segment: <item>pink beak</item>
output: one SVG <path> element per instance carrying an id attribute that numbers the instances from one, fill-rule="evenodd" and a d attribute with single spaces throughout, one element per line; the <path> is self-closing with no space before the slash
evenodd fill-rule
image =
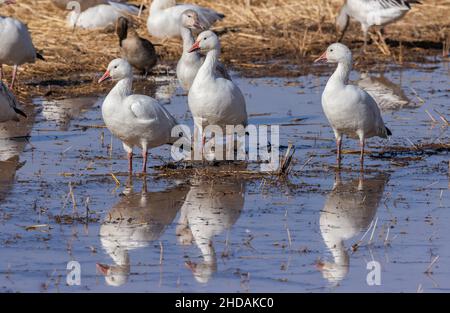
<path id="1" fill-rule="evenodd" d="M 325 61 L 326 63 L 327 59 L 327 52 L 324 52 L 321 56 L 314 61 L 314 63 L 320 62 L 321 61 Z"/>
<path id="2" fill-rule="evenodd" d="M 195 42 L 193 46 L 192 46 L 188 52 L 191 53 L 195 51 L 201 50 L 200 49 L 200 42 Z"/>
<path id="3" fill-rule="evenodd" d="M 109 275 L 108 274 L 108 272 L 110 268 L 108 265 L 104 265 L 104 264 L 97 263 L 96 266 L 97 270 L 102 274 L 105 276 Z"/>
<path id="4" fill-rule="evenodd" d="M 99 80 L 98 82 L 99 84 L 106 80 L 111 78 L 110 74 L 111 73 L 107 70 L 104 74 Z"/>

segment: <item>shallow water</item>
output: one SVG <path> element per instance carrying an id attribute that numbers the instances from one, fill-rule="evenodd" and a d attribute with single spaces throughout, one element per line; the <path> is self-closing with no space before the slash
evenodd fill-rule
<path id="1" fill-rule="evenodd" d="M 296 146 L 295 163 L 289 180 L 274 183 L 267 179 L 220 178 L 213 181 L 204 177 L 187 177 L 179 179 L 148 177 L 146 183 L 137 176 L 128 184 L 125 177 L 118 174 L 119 187 L 109 173 L 125 172 L 128 164 L 120 144 L 103 128 L 100 110 L 101 98 L 84 98 L 60 100 L 34 99 L 34 108 L 28 107 L 28 127 L 16 128 L 9 124 L 0 126 L 0 139 L 31 134 L 29 139 L 1 139 L 0 158 L 0 291 L 131 292 L 135 291 L 172 292 L 266 292 L 425 291 L 450 291 L 450 261 L 450 201 L 448 168 L 449 152 L 431 153 L 409 152 L 386 156 L 379 153 L 384 146 L 410 147 L 414 144 L 449 142 L 449 130 L 440 123 L 432 123 L 426 109 L 440 122 L 437 112 L 450 117 L 448 86 L 448 63 L 429 63 L 414 69 L 392 68 L 384 73 L 382 81 L 402 95 L 386 97 L 400 104 L 387 106 L 383 115 L 394 136 L 388 141 L 370 139 L 365 176 L 358 173 L 358 155 L 345 154 L 342 175 L 335 175 L 333 134 L 322 114 L 320 95 L 327 78 L 311 75 L 295 79 L 235 79 L 246 95 L 251 124 L 281 124 L 281 145 L 293 142 Z M 171 78 L 158 80 L 155 93 L 181 122 L 191 124 L 185 97 Z M 81 286 L 66 285 L 67 263 L 75 260 L 81 264 Z M 153 167 L 169 162 L 169 147 L 152 150 L 151 173 L 158 173 Z M 381 267 L 381 285 L 369 286 L 367 264 L 375 260 Z M 353 140 L 345 140 L 345 150 L 354 150 L 358 147 Z M 100 270 L 108 271 L 106 278 Z"/>

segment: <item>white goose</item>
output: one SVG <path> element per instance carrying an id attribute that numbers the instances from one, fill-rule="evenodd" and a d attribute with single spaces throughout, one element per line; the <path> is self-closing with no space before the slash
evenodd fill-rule
<path id="1" fill-rule="evenodd" d="M 132 90 L 133 74 L 131 65 L 125 59 L 114 59 L 109 65 L 107 70 L 99 82 L 100 83 L 110 78 L 118 82 L 105 99 L 102 106 L 102 113 L 105 124 L 111 132 L 123 142 L 124 149 L 128 153 L 129 167 L 130 174 L 132 174 L 132 167 L 133 147 L 137 146 L 142 149 L 143 159 L 143 165 L 142 172 L 146 173 L 148 150 L 165 144 L 169 144 L 175 141 L 171 136 L 172 129 L 177 125 L 177 121 L 171 115 L 167 110 L 154 99 L 148 96 L 140 95 L 133 95 Z"/>
<path id="2" fill-rule="evenodd" d="M 131 4 L 121 3 L 127 1 L 122 1 L 116 0 L 112 1 L 106 0 L 79 0 L 75 1 L 67 0 L 52 0 L 55 5 L 59 8 L 72 11 L 67 15 L 67 21 L 68 27 L 74 28 L 77 27 L 88 29 L 114 27 L 118 18 L 128 15 L 139 15 L 139 8 Z"/>
<path id="3" fill-rule="evenodd" d="M 335 183 L 333 189 L 327 197 L 326 201 L 320 215 L 320 229 L 324 242 L 332 254 L 334 262 L 318 262 L 317 267 L 328 281 L 335 284 L 341 281 L 346 277 L 349 270 L 350 263 L 350 259 L 348 250 L 345 246 L 345 241 L 349 240 L 366 230 L 374 219 L 379 205 L 384 193 L 385 186 L 389 180 L 389 176 L 384 174 L 380 174 L 372 178 L 365 179 L 361 176 L 359 179 L 342 182 L 339 172 L 335 179 Z"/>
<path id="4" fill-rule="evenodd" d="M 364 36 L 364 49 L 366 48 L 369 28 L 373 26 L 383 26 L 397 21 L 403 17 L 411 8 L 410 4 L 421 2 L 414 0 L 347 0 L 341 10 L 336 20 L 336 24 L 337 30 L 341 33 L 339 41 L 341 41 L 349 24 L 349 17 L 356 19 L 361 25 Z"/>
<path id="5" fill-rule="evenodd" d="M 13 18 L 0 16 L 0 82 L 3 77 L 2 65 L 4 64 L 14 66 L 11 84 L 9 88 L 13 89 L 16 78 L 18 67 L 19 66 L 26 63 L 34 63 L 38 59 L 45 60 L 39 53 L 37 53 L 32 41 L 30 34 L 26 26 L 18 20 Z"/>
<path id="6" fill-rule="evenodd" d="M 377 136 L 382 138 L 386 138 L 393 134 L 385 125 L 376 102 L 367 92 L 356 86 L 347 84 L 352 65 L 352 53 L 344 44 L 336 43 L 329 46 L 328 48 L 315 62 L 323 60 L 329 63 L 338 63 L 337 68 L 329 80 L 322 95 L 322 104 L 324 112 L 333 129 L 337 142 L 337 164 L 339 169 L 341 164 L 341 151 L 343 134 L 353 138 L 359 138 L 361 151 L 360 160 L 361 170 L 363 170 L 364 164 L 364 157 L 365 139 Z"/>
<path id="7" fill-rule="evenodd" d="M 177 65 L 177 77 L 181 86 L 185 91 L 189 91 L 197 74 L 205 59 L 199 52 L 191 53 L 189 52 L 195 40 L 192 34 L 192 29 L 205 29 L 201 23 L 197 13 L 193 10 L 187 10 L 182 14 L 181 21 L 181 35 L 183 42 L 183 53 Z M 226 69 L 221 63 L 217 63 L 217 75 L 224 78 L 231 80 L 231 78 Z"/>
<path id="8" fill-rule="evenodd" d="M 19 115 L 20 115 L 26 118 L 28 116 L 24 112 L 19 109 L 17 100 L 14 95 L 3 82 L 0 81 L 0 122 L 15 121 L 19 121 Z"/>
<path id="9" fill-rule="evenodd" d="M 205 31 L 200 34 L 189 52 L 192 53 L 200 50 L 206 54 L 206 58 L 196 76 L 189 92 L 188 99 L 189 107 L 193 116 L 196 129 L 202 131 L 202 147 L 205 143 L 205 134 L 202 127 L 209 125 L 216 125 L 223 128 L 228 125 L 239 126 L 237 125 L 247 126 L 248 119 L 245 99 L 239 87 L 231 80 L 218 76 L 217 71 L 217 67 L 219 60 L 221 47 L 219 39 L 215 33 L 211 31 Z"/>
<path id="10" fill-rule="evenodd" d="M 217 20 L 222 20 L 225 16 L 211 9 L 198 6 L 199 5 L 185 4 L 176 5 L 176 0 L 153 0 L 150 9 L 150 14 L 147 21 L 147 25 L 148 31 L 152 36 L 165 39 L 165 38 L 176 37 L 180 36 L 180 21 L 182 13 L 188 10 L 192 10 L 197 13 L 201 23 L 208 30 Z"/>

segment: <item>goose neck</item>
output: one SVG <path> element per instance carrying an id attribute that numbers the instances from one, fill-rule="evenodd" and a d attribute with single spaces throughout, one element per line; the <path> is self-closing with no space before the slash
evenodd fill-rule
<path id="1" fill-rule="evenodd" d="M 186 27 L 184 27 L 182 26 L 180 30 L 182 39 L 183 41 L 183 52 L 184 54 L 188 54 L 189 49 L 193 46 L 194 42 L 194 38 L 193 38 L 191 30 Z"/>
<path id="2" fill-rule="evenodd" d="M 132 78 L 128 77 L 119 81 L 112 90 L 111 89 L 110 95 L 114 95 L 116 97 L 124 98 L 130 95 L 131 94 L 132 86 Z"/>
<path id="3" fill-rule="evenodd" d="M 214 77 L 218 61 L 220 55 L 220 51 L 219 49 L 215 49 L 213 50 L 212 50 L 207 53 L 205 61 L 199 71 L 198 75 L 202 75 L 204 77 Z"/>
<path id="4" fill-rule="evenodd" d="M 351 69 L 351 63 L 349 62 L 339 62 L 337 67 L 335 71 L 329 80 L 328 85 L 328 86 L 337 87 L 342 87 L 348 83 L 348 81 Z"/>

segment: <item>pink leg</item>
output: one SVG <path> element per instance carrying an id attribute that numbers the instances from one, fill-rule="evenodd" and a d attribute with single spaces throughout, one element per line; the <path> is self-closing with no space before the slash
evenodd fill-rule
<path id="1" fill-rule="evenodd" d="M 146 174 L 147 170 L 147 164 L 148 156 L 148 152 L 147 150 L 143 150 L 142 157 L 143 155 L 143 168 L 142 170 L 143 174 Z"/>
<path id="2" fill-rule="evenodd" d="M 203 132 L 202 134 L 202 144 L 201 148 L 202 154 L 202 160 L 205 160 L 205 152 L 204 148 L 205 149 L 206 140 L 206 136 Z"/>
<path id="3" fill-rule="evenodd" d="M 129 169 L 129 175 L 131 176 L 133 173 L 133 153 L 131 152 L 132 153 L 128 153 Z"/>
<path id="4" fill-rule="evenodd" d="M 10 89 L 12 90 L 14 88 L 14 84 L 16 79 L 18 67 L 19 66 L 15 65 L 13 71 L 12 81 L 11 84 Z"/>

